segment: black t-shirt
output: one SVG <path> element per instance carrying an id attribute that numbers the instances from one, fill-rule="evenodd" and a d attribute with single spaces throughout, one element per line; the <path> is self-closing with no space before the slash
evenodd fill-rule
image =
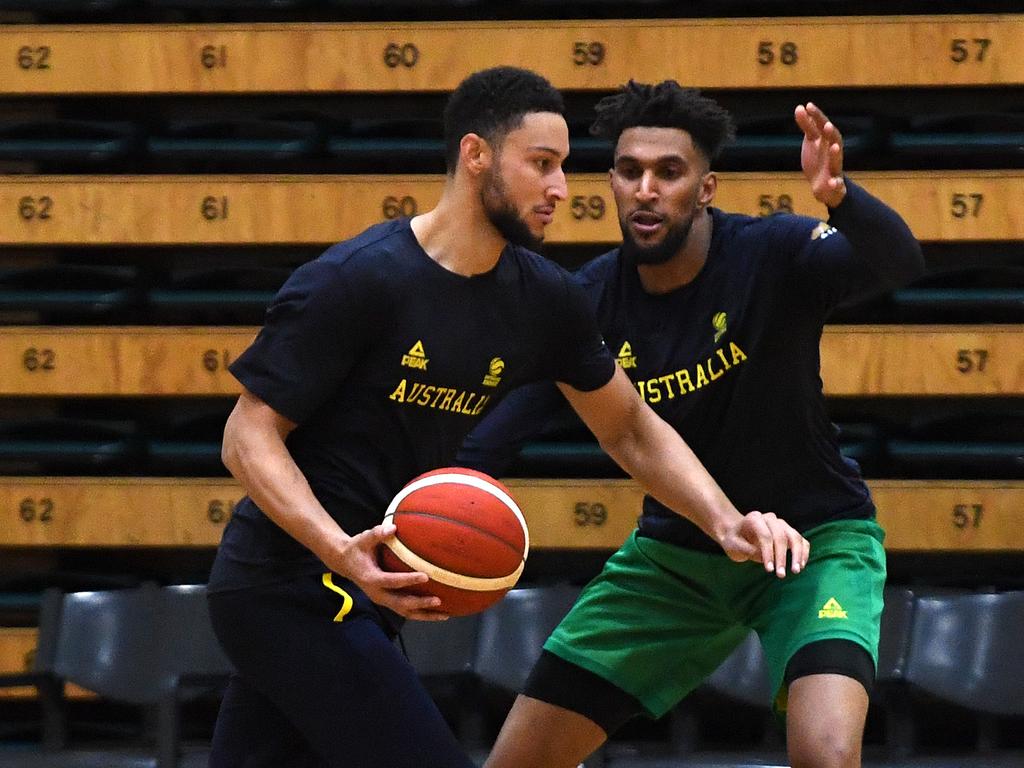
<path id="1" fill-rule="evenodd" d="M 277 412 L 298 424 L 285 442 L 320 503 L 347 533 L 354 534 L 379 523 L 390 499 L 408 481 L 424 471 L 452 464 L 462 439 L 496 402 L 520 384 L 541 380 L 561 381 L 586 392 L 608 383 L 616 365 L 599 334 L 588 299 L 564 270 L 532 252 L 508 245 L 492 271 L 470 277 L 456 275 L 436 263 L 422 249 L 405 219 L 374 226 L 296 270 L 271 303 L 264 327 L 250 348 L 230 368 L 240 382 Z M 210 583 L 214 591 L 262 583 L 324 568 L 314 556 L 265 516 L 248 497 L 239 504 L 223 538 Z"/>
<path id="2" fill-rule="evenodd" d="M 636 267 L 616 249 L 588 263 L 576 274 L 594 303 L 605 341 L 646 402 L 680 433 L 738 509 L 774 512 L 801 531 L 835 519 L 873 517 L 874 507 L 856 464 L 840 455 L 836 429 L 827 416 L 820 377 L 819 345 L 826 315 L 835 305 L 910 280 L 922 270 L 921 250 L 899 216 L 849 181 L 847 198 L 832 214 L 829 224 L 794 215 L 753 218 L 712 209 L 713 231 L 707 262 L 693 281 L 667 294 L 653 295 L 643 290 Z M 546 388 L 528 387 L 512 396 L 470 436 L 459 456 L 460 463 L 501 474 L 514 453 L 514 446 L 543 424 L 551 410 L 544 402 L 561 399 Z M 639 526 L 642 534 L 694 548 L 722 552 L 698 527 L 647 496 Z"/>

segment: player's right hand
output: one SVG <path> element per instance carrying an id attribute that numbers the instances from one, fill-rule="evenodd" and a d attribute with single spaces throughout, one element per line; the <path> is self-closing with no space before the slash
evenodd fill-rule
<path id="1" fill-rule="evenodd" d="M 381 570 L 377 557 L 378 548 L 397 531 L 393 524 L 382 524 L 348 538 L 336 550 L 336 555 L 327 565 L 333 571 L 350 580 L 360 587 L 374 603 L 387 608 L 408 619 L 435 621 L 447 619 L 448 615 L 439 611 L 441 600 L 434 596 L 424 596 L 411 594 L 404 589 L 428 582 L 429 576 L 420 572 L 396 573 Z"/>
<path id="2" fill-rule="evenodd" d="M 732 561 L 740 562 L 751 560 L 763 563 L 766 571 L 770 573 L 774 571 L 777 577 L 784 578 L 786 574 L 787 552 L 790 556 L 792 573 L 797 574 L 805 567 L 809 557 L 810 544 L 800 533 L 774 514 L 752 511 L 743 516 L 734 528 L 726 532 L 720 544 Z"/>

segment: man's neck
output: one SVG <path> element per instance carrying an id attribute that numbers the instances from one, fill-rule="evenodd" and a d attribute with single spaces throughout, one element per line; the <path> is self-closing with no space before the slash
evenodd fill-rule
<path id="1" fill-rule="evenodd" d="M 428 256 L 444 268 L 456 274 L 470 276 L 487 272 L 494 268 L 507 242 L 490 223 L 479 201 L 458 189 L 453 181 L 449 180 L 437 206 L 427 213 L 413 218 L 411 224 L 414 236 Z"/>
<path id="2" fill-rule="evenodd" d="M 708 257 L 711 241 L 713 223 L 710 211 L 706 209 L 695 216 L 691 230 L 686 241 L 676 254 L 662 264 L 638 264 L 637 269 L 641 284 L 645 292 L 656 295 L 668 293 L 692 282 L 704 267 Z"/>

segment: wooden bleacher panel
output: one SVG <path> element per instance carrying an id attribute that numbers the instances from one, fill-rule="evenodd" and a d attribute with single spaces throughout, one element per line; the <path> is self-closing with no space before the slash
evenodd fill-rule
<path id="1" fill-rule="evenodd" d="M 348 176 L 19 176 L 0 176 L 0 209 L 6 226 L 0 227 L 0 245 L 327 244 L 343 240 L 384 219 L 426 211 L 437 203 L 445 178 L 439 175 Z M 1024 241 L 1024 171 L 857 172 L 853 178 L 901 213 L 921 241 Z M 828 211 L 815 201 L 801 173 L 721 173 L 716 205 L 728 210 L 757 216 L 785 210 L 825 218 Z M 569 199 L 560 204 L 546 238 L 551 243 L 616 243 L 622 238 L 605 174 L 582 174 L 569 177 Z"/>
<path id="2" fill-rule="evenodd" d="M 38 643 L 38 630 L 34 628 L 8 627 L 0 627 L 0 675 L 24 673 L 30 669 L 34 653 Z M 35 688 L 30 686 L 0 688 L 0 700 L 7 699 L 35 698 L 36 694 Z M 65 689 L 65 695 L 70 698 L 82 698 L 93 697 L 92 693 L 73 684 L 68 684 Z"/>
<path id="3" fill-rule="evenodd" d="M 77 328 L 40 326 L 36 327 L 0 327 L 0 354 L 7 370 L 0 384 L 0 395 L 32 394 L 47 395 L 224 395 L 239 393 L 238 384 L 226 367 L 250 345 L 257 331 L 251 328 L 176 327 L 93 327 Z"/>
<path id="4" fill-rule="evenodd" d="M 0 477 L 0 508 L 5 520 L 0 546 L 31 547 L 210 547 L 217 545 L 233 506 L 243 494 L 231 479 L 38 477 Z M 869 482 L 879 509 L 879 520 L 887 532 L 886 547 L 891 551 L 1024 551 L 1024 481 L 932 481 L 874 480 Z M 531 546 L 540 549 L 616 549 L 635 526 L 643 493 L 632 480 L 566 480 L 508 479 L 507 484 L 523 508 L 531 533 Z"/>
<path id="5" fill-rule="evenodd" d="M 501 63 L 536 68 L 563 89 L 611 89 L 631 78 L 651 82 L 670 77 L 703 88 L 782 88 L 882 86 L 1007 85 L 1024 83 L 1024 61 L 1019 54 L 1019 42 L 1024 36 L 1024 15 L 975 15 L 733 19 L 389 23 L 36 26 L 0 26 L 0 94 L 81 94 L 450 91 L 469 72 Z"/>
<path id="6" fill-rule="evenodd" d="M 934 325 L 891 325 L 887 326 L 827 326 L 821 343 L 821 365 L 826 394 L 837 396 L 864 395 L 1024 395 L 1024 327 L 1017 325 L 940 326 Z"/>
<path id="7" fill-rule="evenodd" d="M 236 394 L 240 388 L 226 367 L 248 347 L 258 330 L 251 327 L 106 327 L 0 326 L 0 358 L 6 374 L 0 379 L 0 396 L 180 396 Z M 837 396 L 865 395 L 1024 395 L 1024 328 L 1014 325 L 921 326 L 901 325 L 868 326 L 827 326 L 822 341 L 822 367 L 826 394 Z"/>

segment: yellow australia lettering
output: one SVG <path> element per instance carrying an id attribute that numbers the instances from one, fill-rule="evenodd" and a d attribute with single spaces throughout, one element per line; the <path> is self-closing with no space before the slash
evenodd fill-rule
<path id="1" fill-rule="evenodd" d="M 674 374 L 668 374 L 658 378 L 658 381 L 664 383 L 669 400 L 670 399 L 674 399 L 675 395 L 672 389 L 671 382 L 674 377 Z"/>
<path id="2" fill-rule="evenodd" d="M 407 383 L 405 379 L 402 379 L 394 391 L 389 396 L 389 398 L 398 402 L 405 402 L 405 392 Z"/>
<path id="3" fill-rule="evenodd" d="M 662 398 L 662 394 L 660 389 L 657 385 L 660 379 L 651 379 L 647 381 L 647 391 L 648 389 L 647 401 L 652 404 L 660 402 Z"/>
<path id="4" fill-rule="evenodd" d="M 416 401 L 418 405 L 427 405 L 431 398 L 435 393 L 438 387 L 431 385 L 429 386 L 424 386 L 419 395 Z"/>
<path id="5" fill-rule="evenodd" d="M 725 355 L 723 350 L 720 348 L 716 350 L 716 353 L 722 361 L 724 365 L 725 370 L 729 370 L 731 366 L 728 361 Z"/>
<path id="6" fill-rule="evenodd" d="M 691 381 L 689 371 L 685 369 L 679 369 L 675 374 L 680 389 L 680 393 L 683 394 L 694 391 L 694 387 Z"/>
<path id="7" fill-rule="evenodd" d="M 436 385 L 427 385 L 415 382 L 410 383 L 405 379 L 401 379 L 394 389 L 388 396 L 390 400 L 408 405 L 423 407 L 471 416 L 477 416 L 484 410 L 491 396 L 470 391 Z"/>
<path id="8" fill-rule="evenodd" d="M 444 410 L 448 410 L 461 411 L 465 397 L 465 391 L 459 391 L 456 397 L 456 390 L 451 390 L 450 397 L 446 396 L 440 407 Z"/>
<path id="9" fill-rule="evenodd" d="M 716 372 L 712 365 L 714 357 L 709 357 L 707 361 L 707 366 L 710 377 L 712 381 L 716 380 L 724 374 L 724 370 L 719 370 Z"/>
<path id="10" fill-rule="evenodd" d="M 728 351 L 723 347 L 717 348 L 704 362 L 698 363 L 692 368 L 681 368 L 673 372 L 660 376 L 634 382 L 642 399 L 649 404 L 655 404 L 667 399 L 674 399 L 677 395 L 682 396 L 708 385 L 719 379 L 735 366 L 747 359 L 747 354 L 734 342 L 729 342 Z"/>

